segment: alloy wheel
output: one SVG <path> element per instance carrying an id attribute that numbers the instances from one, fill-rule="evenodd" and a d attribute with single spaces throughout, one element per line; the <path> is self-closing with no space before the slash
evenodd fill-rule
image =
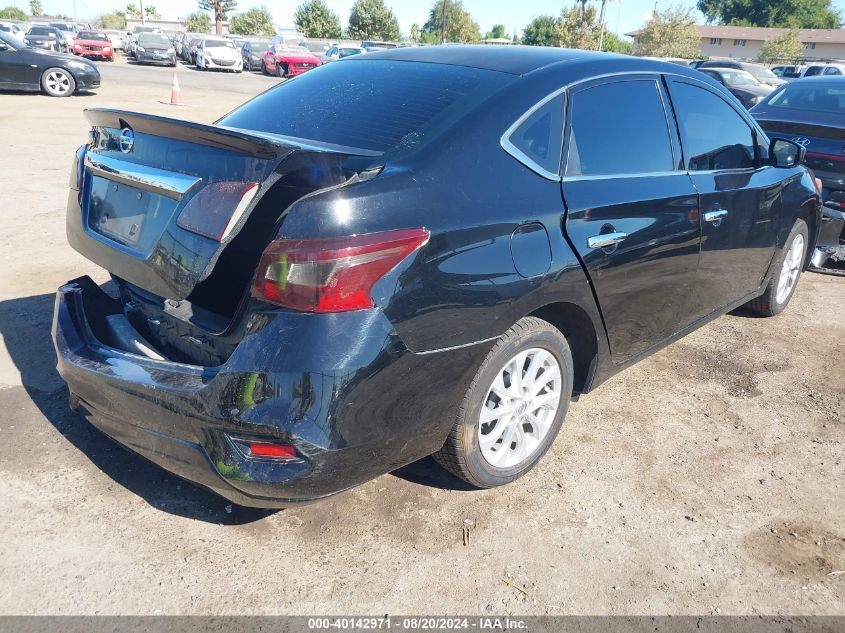
<path id="1" fill-rule="evenodd" d="M 489 388 L 478 419 L 478 440 L 482 455 L 489 464 L 497 468 L 506 469 L 516 467 L 527 461 L 542 443 L 554 420 L 561 402 L 561 369 L 557 358 L 548 350 L 540 348 L 531 348 L 519 352 L 504 365 Z"/>
<path id="2" fill-rule="evenodd" d="M 46 85 L 51 92 L 57 95 L 63 95 L 67 94 L 71 87 L 70 78 L 63 72 L 54 70 L 48 73 L 45 81 Z"/>
<path id="3" fill-rule="evenodd" d="M 779 304 L 783 303 L 788 299 L 794 288 L 801 270 L 804 258 L 805 242 L 803 235 L 798 232 L 794 237 L 784 257 L 776 292 L 776 300 Z"/>

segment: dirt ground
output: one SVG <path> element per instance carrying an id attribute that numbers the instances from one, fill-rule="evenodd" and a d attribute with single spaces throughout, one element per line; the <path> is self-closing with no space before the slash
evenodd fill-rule
<path id="1" fill-rule="evenodd" d="M 738 314 L 727 315 L 622 374 L 574 404 L 560 437 L 539 467 L 508 488 L 470 492 L 426 459 L 323 503 L 276 512 L 244 511 L 189 485 L 119 448 L 69 411 L 49 338 L 53 292 L 58 285 L 81 274 L 104 275 L 65 244 L 64 213 L 71 153 L 86 137 L 85 107 L 108 106 L 210 121 L 275 81 L 258 76 L 223 76 L 181 71 L 185 108 L 166 106 L 171 75 L 166 69 L 138 69 L 115 63 L 104 71 L 104 88 L 95 95 L 56 100 L 32 95 L 0 95 L 0 192 L 0 254 L 0 612 L 7 614 L 298 614 L 311 613 L 714 614 L 845 614 L 845 397 L 845 279 L 805 273 L 789 310 L 773 320 Z"/>

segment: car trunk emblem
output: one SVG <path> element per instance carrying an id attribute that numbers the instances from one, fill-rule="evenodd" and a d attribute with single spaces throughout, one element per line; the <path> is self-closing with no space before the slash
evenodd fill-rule
<path id="1" fill-rule="evenodd" d="M 134 133 L 132 129 L 128 127 L 124 127 L 121 131 L 119 139 L 119 145 L 121 152 L 127 154 L 132 151 L 134 144 Z"/>

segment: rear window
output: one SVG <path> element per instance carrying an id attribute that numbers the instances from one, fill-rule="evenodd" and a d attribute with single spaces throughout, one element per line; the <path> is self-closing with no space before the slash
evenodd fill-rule
<path id="1" fill-rule="evenodd" d="M 238 128 L 249 129 L 375 151 L 384 151 L 403 145 L 417 145 L 436 129 L 441 129 L 473 109 L 482 101 L 513 80 L 512 76 L 494 71 L 450 65 L 359 59 L 353 58 L 342 64 L 328 64 L 281 84 L 250 101 L 220 120 L 217 124 Z"/>
<path id="2" fill-rule="evenodd" d="M 797 109 L 841 114 L 845 113 L 845 83 L 838 82 L 834 83 L 796 82 L 788 84 L 770 98 L 767 104 L 769 107 Z"/>

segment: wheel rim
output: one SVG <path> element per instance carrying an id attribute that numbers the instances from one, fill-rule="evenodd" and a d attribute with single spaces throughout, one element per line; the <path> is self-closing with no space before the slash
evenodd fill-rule
<path id="1" fill-rule="evenodd" d="M 53 71 L 47 74 L 46 84 L 49 90 L 58 94 L 66 94 L 70 89 L 70 81 L 66 74 L 57 71 Z"/>
<path id="2" fill-rule="evenodd" d="M 532 348 L 519 352 L 504 365 L 489 388 L 479 416 L 478 427 L 478 440 L 482 455 L 491 466 L 504 469 L 516 467 L 528 461 L 541 445 L 553 423 L 561 402 L 561 372 L 558 360 L 550 351 L 540 348 Z"/>
<path id="3" fill-rule="evenodd" d="M 780 304 L 786 301 L 795 287 L 802 265 L 804 257 L 804 240 L 803 235 L 799 233 L 793 239 L 785 255 L 778 283 L 776 295 L 776 301 Z"/>

